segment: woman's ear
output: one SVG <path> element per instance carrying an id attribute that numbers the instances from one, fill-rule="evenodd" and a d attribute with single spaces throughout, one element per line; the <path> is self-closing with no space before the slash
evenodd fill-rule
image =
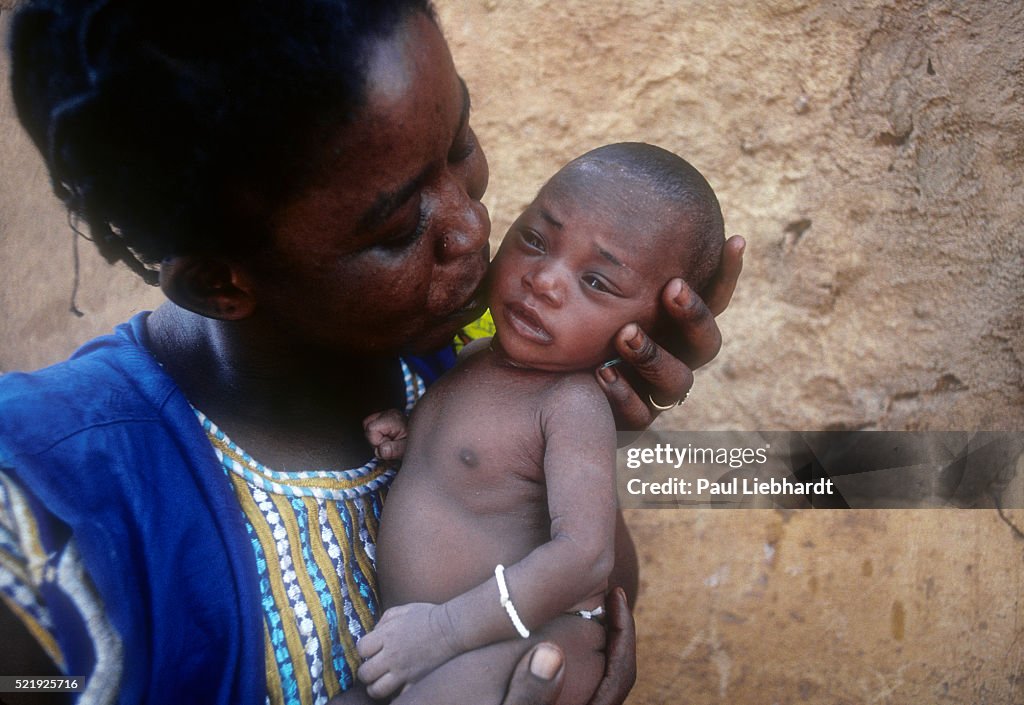
<path id="1" fill-rule="evenodd" d="M 246 271 L 238 264 L 226 259 L 201 256 L 183 256 L 170 258 L 161 263 L 160 276 L 160 286 L 167 298 L 183 308 L 209 318 L 221 320 L 239 320 L 249 317 L 256 307 L 252 283 Z"/>

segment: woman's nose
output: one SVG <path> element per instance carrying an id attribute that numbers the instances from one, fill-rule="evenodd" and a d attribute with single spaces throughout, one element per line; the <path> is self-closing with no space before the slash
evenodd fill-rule
<path id="1" fill-rule="evenodd" d="M 477 253 L 487 245 L 490 228 L 489 213 L 483 203 L 468 197 L 466 193 L 461 191 L 453 197 L 444 199 L 451 205 L 450 215 L 441 224 L 441 233 L 437 243 L 439 261 L 446 262 L 471 254 Z"/>
<path id="2" fill-rule="evenodd" d="M 565 294 L 564 276 L 557 265 L 550 264 L 540 264 L 530 269 L 524 274 L 523 283 L 535 296 L 553 306 L 562 306 Z"/>

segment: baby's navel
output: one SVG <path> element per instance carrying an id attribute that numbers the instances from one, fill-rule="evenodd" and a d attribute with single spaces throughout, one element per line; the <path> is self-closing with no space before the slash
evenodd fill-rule
<path id="1" fill-rule="evenodd" d="M 459 458 L 463 464 L 469 467 L 476 467 L 478 464 L 478 459 L 476 454 L 471 448 L 462 448 L 459 452 Z"/>

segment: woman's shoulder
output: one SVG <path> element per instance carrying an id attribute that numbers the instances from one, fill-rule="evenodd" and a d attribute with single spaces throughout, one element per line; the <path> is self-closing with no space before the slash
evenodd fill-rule
<path id="1" fill-rule="evenodd" d="M 173 381 L 165 374 L 138 337 L 139 327 L 138 317 L 109 334 L 88 342 L 65 361 L 31 372 L 11 372 L 0 375 L 0 447 L 11 453 L 15 445 L 23 452 L 37 452 L 84 429 L 159 416 L 166 401 L 176 388 Z"/>

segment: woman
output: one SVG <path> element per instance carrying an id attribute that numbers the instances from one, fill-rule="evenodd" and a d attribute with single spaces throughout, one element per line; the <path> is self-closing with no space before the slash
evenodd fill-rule
<path id="1" fill-rule="evenodd" d="M 487 163 L 469 124 L 469 98 L 427 2 L 215 2 L 31 2 L 20 9 L 12 28 L 13 86 L 20 117 L 47 161 L 57 194 L 86 223 L 101 252 L 160 284 L 169 301 L 45 371 L 0 379 L 0 455 L 7 538 L 15 557 L 6 569 L 31 596 L 10 604 L 69 674 L 90 675 L 84 701 L 229 703 L 354 701 L 355 641 L 371 627 L 377 612 L 373 558 L 376 518 L 391 474 L 371 459 L 360 421 L 373 410 L 414 403 L 424 375 L 436 371 L 454 334 L 481 314 L 480 293 L 488 264 Z M 634 385 L 612 369 L 598 373 L 623 429 L 647 426 L 661 404 L 682 398 L 692 383 L 690 368 L 640 335 L 619 341 L 620 353 L 638 374 Z M 681 283 L 668 286 L 664 298 L 695 368 L 716 354 L 720 338 L 711 313 L 725 307 L 739 272 L 742 241 L 734 238 L 707 306 Z M 560 654 L 542 644 L 524 658 L 505 702 L 549 702 L 560 678 Z M 608 674 L 595 702 L 621 702 L 632 682 L 632 626 L 617 592 Z M 635 557 L 623 530 L 618 583 L 635 586 Z"/>

